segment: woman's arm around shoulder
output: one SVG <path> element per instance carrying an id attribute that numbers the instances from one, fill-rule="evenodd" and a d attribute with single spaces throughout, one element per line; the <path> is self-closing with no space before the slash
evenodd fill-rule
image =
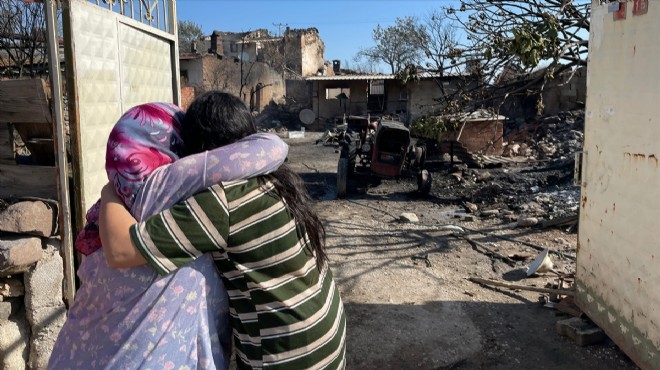
<path id="1" fill-rule="evenodd" d="M 135 247 L 131 239 L 129 231 L 131 226 L 137 223 L 135 219 L 125 207 L 121 199 L 117 196 L 114 188 L 112 184 L 108 184 L 102 189 L 101 196 L 101 204 L 99 212 L 99 232 L 105 256 L 110 267 L 117 268 L 126 268 L 140 266 L 146 264 L 146 261 Z"/>
<path id="2" fill-rule="evenodd" d="M 268 133 L 257 133 L 246 137 L 234 143 L 205 152 L 194 154 L 178 160 L 173 163 L 160 167 L 151 174 L 137 195 L 132 211 L 133 215 L 139 220 L 162 211 L 204 189 L 221 181 L 230 181 L 249 178 L 273 172 L 285 162 L 288 152 L 288 145 L 276 135 Z"/>

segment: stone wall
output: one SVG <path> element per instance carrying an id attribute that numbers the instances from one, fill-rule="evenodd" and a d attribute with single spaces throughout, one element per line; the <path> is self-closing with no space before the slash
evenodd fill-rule
<path id="1" fill-rule="evenodd" d="M 550 82 L 543 94 L 544 111 L 544 115 L 556 115 L 560 112 L 573 110 L 583 108 L 586 100 L 586 89 L 587 67 L 576 69 L 574 75 L 569 72 L 562 75 L 557 79 Z"/>
<path id="2" fill-rule="evenodd" d="M 57 208 L 54 202 L 37 200 L 22 201 L 9 205 L 0 199 L 0 369 L 12 370 L 25 369 L 45 369 L 55 341 L 64 322 L 66 314 L 66 308 L 63 301 L 63 260 L 60 254 L 60 240 L 55 235 L 57 231 Z"/>

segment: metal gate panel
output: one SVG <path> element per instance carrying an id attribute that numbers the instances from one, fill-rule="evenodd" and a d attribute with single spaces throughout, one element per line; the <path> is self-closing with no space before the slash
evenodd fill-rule
<path id="1" fill-rule="evenodd" d="M 660 165 L 660 125 L 658 125 L 660 92 L 659 72 L 657 65 L 660 49 L 657 39 L 660 32 L 660 7 L 650 7 L 648 14 L 641 16 L 629 16 L 624 20 L 615 21 L 612 13 L 608 13 L 608 4 L 601 5 L 594 1 L 591 17 L 586 114 L 577 269 L 577 304 L 641 367 L 647 369 L 660 369 L 660 255 Z"/>
<path id="2" fill-rule="evenodd" d="M 97 6 L 81 1 L 71 1 L 72 42 L 73 41 L 77 95 L 77 109 L 79 121 L 79 138 L 80 156 L 74 155 L 74 163 L 78 163 L 78 169 L 82 187 L 81 202 L 83 211 L 93 204 L 99 196 L 101 187 L 108 181 L 104 170 L 106 143 L 110 130 L 122 111 L 120 83 L 119 41 L 116 15 Z"/>
<path id="3" fill-rule="evenodd" d="M 122 102 L 124 110 L 147 101 L 162 101 L 173 102 L 172 79 L 172 66 L 169 58 L 171 46 L 169 41 L 122 23 L 119 24 L 119 52 L 121 63 L 121 84 Z"/>
<path id="4" fill-rule="evenodd" d="M 67 78 L 69 95 L 76 98 L 69 101 L 75 186 L 78 197 L 76 201 L 76 225 L 82 227 L 85 212 L 99 197 L 101 188 L 108 181 L 105 169 L 105 155 L 107 138 L 111 129 L 123 112 L 136 105 L 148 102 L 159 101 L 178 103 L 179 96 L 177 47 L 175 33 L 177 27 L 159 22 L 158 29 L 149 25 L 152 14 L 147 12 L 148 1 L 141 1 L 136 4 L 146 10 L 135 11 L 136 20 L 102 6 L 83 0 L 70 0 L 65 3 L 65 35 L 72 41 L 67 47 Z M 175 12 L 172 8 L 162 14 L 169 14 L 171 23 L 175 18 Z M 175 7 L 173 0 L 169 5 Z"/>

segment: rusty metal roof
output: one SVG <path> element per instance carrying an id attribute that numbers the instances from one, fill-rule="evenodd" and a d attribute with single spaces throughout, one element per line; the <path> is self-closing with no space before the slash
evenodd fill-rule
<path id="1" fill-rule="evenodd" d="M 370 74 L 360 75 L 351 74 L 349 75 L 323 76 L 313 76 L 305 78 L 306 80 L 317 81 L 336 81 L 343 80 L 341 81 L 354 80 L 385 80 L 396 79 L 395 75 L 374 74 Z"/>
<path id="2" fill-rule="evenodd" d="M 345 74 L 347 75 L 325 76 L 311 76 L 304 79 L 312 81 L 339 81 L 372 80 L 390 80 L 397 79 L 397 76 L 392 74 Z M 463 76 L 465 75 L 449 74 L 443 74 L 432 72 L 421 72 L 417 75 L 420 79 L 439 78 L 449 78 Z"/>

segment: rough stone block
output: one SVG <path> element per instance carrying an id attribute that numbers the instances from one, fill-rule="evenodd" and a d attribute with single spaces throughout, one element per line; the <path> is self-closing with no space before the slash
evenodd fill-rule
<path id="1" fill-rule="evenodd" d="M 7 276 L 27 271 L 30 267 L 42 257 L 43 253 L 41 239 L 36 237 L 14 236 L 4 236 L 0 238 L 0 276 Z"/>
<path id="2" fill-rule="evenodd" d="M 46 369 L 50 357 L 55 343 L 66 318 L 66 308 L 63 303 L 60 307 L 50 307 L 36 310 L 32 314 L 28 313 L 28 318 L 39 319 L 38 325 L 31 325 L 31 333 L 29 351 L 29 359 L 28 364 L 30 369 Z"/>
<path id="3" fill-rule="evenodd" d="M 29 312 L 49 307 L 58 307 L 64 304 L 62 299 L 63 293 L 63 260 L 57 251 L 52 250 L 48 250 L 40 261 L 24 274 L 24 281 L 26 293 L 25 298 L 26 309 Z M 28 313 L 28 320 L 35 324 L 35 320 L 32 320 Z"/>
<path id="4" fill-rule="evenodd" d="M 12 233 L 25 234 L 33 235 L 43 237 L 49 237 L 53 234 L 56 217 L 56 210 L 50 205 L 41 201 L 23 201 L 11 205 L 0 214 L 0 231 Z"/>
<path id="5" fill-rule="evenodd" d="M 27 368 L 27 365 L 29 353 L 28 340 L 30 336 L 30 331 L 29 326 L 24 316 L 19 313 L 9 320 L 0 320 L 0 347 L 0 369 L 22 370 Z"/>
<path id="6" fill-rule="evenodd" d="M 24 281 L 26 290 L 25 301 L 27 319 L 30 325 L 32 335 L 30 341 L 29 368 L 34 369 L 40 369 L 45 368 L 52 351 L 53 346 L 66 317 L 66 308 L 62 300 L 63 288 L 63 261 L 59 253 L 58 240 L 50 239 L 43 258 L 24 274 Z"/>
<path id="7" fill-rule="evenodd" d="M 23 306 L 23 298 L 9 298 L 0 302 L 0 321 L 7 320 L 12 316 L 16 314 Z"/>
<path id="8" fill-rule="evenodd" d="M 606 336 L 602 329 L 588 321 L 577 317 L 559 321 L 556 324 L 556 329 L 559 334 L 563 336 L 566 336 L 572 339 L 580 346 L 585 346 L 600 343 L 606 339 Z"/>

